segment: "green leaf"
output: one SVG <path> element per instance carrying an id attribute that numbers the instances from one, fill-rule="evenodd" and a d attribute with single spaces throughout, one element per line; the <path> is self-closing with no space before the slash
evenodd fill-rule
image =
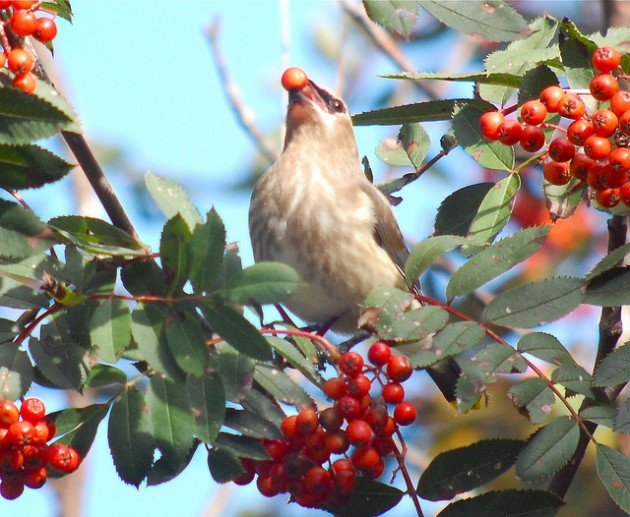
<path id="1" fill-rule="evenodd" d="M 202 223 L 199 213 L 186 194 L 181 186 L 170 180 L 161 177 L 152 173 L 145 174 L 145 182 L 148 190 L 165 216 L 170 219 L 179 213 L 187 224 L 191 232 L 194 230 L 195 226 Z"/>
<path id="2" fill-rule="evenodd" d="M 180 474 L 189 465 L 200 442 L 194 440 L 193 445 L 186 456 L 179 457 L 176 460 L 172 459 L 168 460 L 163 456 L 158 459 L 152 466 L 147 475 L 147 486 L 155 486 L 172 480 Z"/>
<path id="3" fill-rule="evenodd" d="M 256 389 L 249 389 L 244 399 L 241 400 L 241 403 L 244 408 L 257 413 L 267 421 L 274 425 L 277 430 L 280 430 L 280 426 L 286 415 L 280 406 L 278 402 L 269 398 L 267 394 L 264 394 Z"/>
<path id="4" fill-rule="evenodd" d="M 213 480 L 219 483 L 226 483 L 233 480 L 245 471 L 239 458 L 231 449 L 215 446 L 208 451 L 208 467 Z"/>
<path id="5" fill-rule="evenodd" d="M 370 319 L 375 318 L 375 329 L 380 332 L 387 332 L 389 327 L 405 312 L 410 309 L 414 301 L 413 296 L 408 292 L 393 288 L 378 287 L 374 289 L 367 297 L 362 306 L 362 312 L 370 315 Z"/>
<path id="6" fill-rule="evenodd" d="M 495 108 L 475 105 L 459 105 L 455 106 L 455 115 L 453 119 L 453 129 L 456 137 L 460 144 L 469 155 L 482 166 L 491 169 L 509 171 L 513 170 L 515 157 L 513 146 L 507 146 L 497 141 L 491 141 L 485 140 L 480 131 L 479 120 L 482 114 Z"/>
<path id="7" fill-rule="evenodd" d="M 90 371 L 82 388 L 98 388 L 112 385 L 113 384 L 125 384 L 127 381 L 127 376 L 123 371 L 113 366 L 101 364 L 96 364 Z"/>
<path id="8" fill-rule="evenodd" d="M 379 322 L 377 326 L 380 338 L 396 343 L 400 343 L 420 340 L 441 329 L 448 323 L 449 315 L 445 310 L 435 306 L 426 306 L 418 309 L 405 312 L 395 319 L 391 325 L 382 323 L 379 317 Z"/>
<path id="9" fill-rule="evenodd" d="M 0 144 L 0 188 L 17 190 L 31 188 L 37 188 L 49 183 L 57 181 L 69 173 L 73 166 L 58 156 L 36 145 L 13 146 Z M 0 92 L 4 91 L 0 87 Z"/>
<path id="10" fill-rule="evenodd" d="M 630 512 L 630 459 L 622 453 L 608 446 L 598 443 L 596 451 L 596 466 L 599 477 L 611 497 L 620 508 L 626 513 Z"/>
<path id="11" fill-rule="evenodd" d="M 321 385 L 324 381 L 316 368 L 315 364 L 301 353 L 299 349 L 291 342 L 275 336 L 270 336 L 266 338 L 270 346 L 292 366 L 304 375 L 312 382 L 317 385 Z"/>
<path id="12" fill-rule="evenodd" d="M 460 500 L 449 505 L 439 513 L 437 517 L 467 517 L 471 516 L 480 517 L 519 517 L 524 516 L 551 517 L 555 516 L 559 507 L 563 504 L 562 500 L 552 493 L 540 490 L 522 490 L 511 489 L 507 490 L 489 492 L 475 497 Z"/>
<path id="13" fill-rule="evenodd" d="M 521 185 L 520 175 L 516 174 L 512 174 L 496 183 L 488 192 L 482 201 L 472 222 L 469 229 L 469 239 L 473 245 L 481 245 L 488 242 L 491 242 L 494 238 L 508 222 L 512 211 L 513 200 Z"/>
<path id="14" fill-rule="evenodd" d="M 220 353 L 218 357 L 218 372 L 222 380 L 225 392 L 225 399 L 231 402 L 240 402 L 241 400 L 251 388 L 254 372 L 255 362 L 247 356 L 237 352 L 235 349 L 223 342 L 220 348 Z"/>
<path id="15" fill-rule="evenodd" d="M 192 314 L 171 309 L 168 314 L 164 323 L 165 334 L 168 347 L 175 361 L 181 370 L 188 374 L 198 377 L 203 376 L 208 365 L 208 351 L 205 342 L 206 338 L 204 333 L 201 328 L 198 318 Z"/>
<path id="16" fill-rule="evenodd" d="M 161 296 L 166 295 L 166 285 L 163 271 L 154 261 L 134 262 L 123 267 L 121 271 L 121 277 L 124 287 L 133 295 L 143 296 L 149 294 Z"/>
<path id="17" fill-rule="evenodd" d="M 582 292 L 583 281 L 579 278 L 565 277 L 556 277 L 516 287 L 498 294 L 484 310 L 484 320 L 501 325 L 530 328 L 546 322 L 554 321 L 564 316 L 580 305 L 583 301 L 584 296 Z"/>
<path id="18" fill-rule="evenodd" d="M 363 2 L 367 13 L 371 20 L 382 26 L 390 32 L 402 36 L 406 39 L 409 39 L 416 21 L 417 11 L 417 2 L 414 0 L 366 0 Z"/>
<path id="19" fill-rule="evenodd" d="M 406 72 L 390 74 L 385 74 L 381 76 L 389 79 L 416 80 L 439 80 L 459 82 L 472 82 L 480 84 L 486 84 L 506 86 L 517 88 L 521 83 L 522 78 L 516 75 L 504 73 L 491 74 L 484 71 L 478 71 L 480 72 L 444 73 L 414 72 Z"/>
<path id="20" fill-rule="evenodd" d="M 518 231 L 479 252 L 453 274 L 447 286 L 446 295 L 448 299 L 473 291 L 512 268 L 513 266 L 529 257 L 540 248 L 551 227 L 547 225 L 529 228 Z"/>
<path id="21" fill-rule="evenodd" d="M 71 6 L 69 0 L 51 0 L 42 2 L 42 8 L 49 10 L 58 14 L 62 18 L 70 22 L 72 21 L 72 11 Z"/>
<path id="22" fill-rule="evenodd" d="M 494 183 L 487 183 L 470 185 L 454 192 L 445 198 L 439 207 L 435 222 L 435 235 L 448 235 L 467 236 L 472 221 L 475 217 L 483 200 L 490 190 L 494 187 Z"/>
<path id="23" fill-rule="evenodd" d="M 554 335 L 541 332 L 532 332 L 521 337 L 518 343 L 517 349 L 521 352 L 530 354 L 537 358 L 550 363 L 559 365 L 564 364 L 574 364 L 573 357 Z"/>
<path id="24" fill-rule="evenodd" d="M 583 199 L 586 187 L 582 185 L 573 177 L 570 182 L 565 185 L 561 186 L 552 185 L 546 181 L 543 182 L 543 191 L 546 199 L 549 212 L 552 219 L 561 218 L 567 218 L 573 214 Z"/>
<path id="25" fill-rule="evenodd" d="M 385 108 L 352 115 L 352 121 L 355 126 L 374 125 L 398 125 L 407 123 L 437 121 L 442 120 L 451 120 L 453 110 L 456 105 L 463 106 L 477 106 L 479 110 L 484 110 L 493 109 L 492 105 L 484 101 L 465 98 L 450 99 L 435 101 L 428 101 L 412 104 Z"/>
<path id="26" fill-rule="evenodd" d="M 223 223 L 215 210 L 213 209 L 208 212 L 206 222 L 195 227 L 190 242 L 190 279 L 196 293 L 197 292 L 212 291 L 216 286 L 216 282 L 220 272 L 225 248 L 225 229 Z"/>
<path id="27" fill-rule="evenodd" d="M 617 415 L 615 419 L 614 428 L 617 432 L 625 434 L 630 434 L 630 399 L 625 399 L 620 405 Z"/>
<path id="28" fill-rule="evenodd" d="M 114 363 L 120 358 L 126 347 L 130 344 L 131 336 L 131 316 L 127 303 L 119 299 L 94 300 L 94 309 L 89 322 L 90 336 L 90 340 L 96 354 L 105 361 Z"/>
<path id="29" fill-rule="evenodd" d="M 155 443 L 152 436 L 153 430 L 144 395 L 134 387 L 123 390 L 114 402 L 110 415 L 108 425 L 108 441 L 115 468 L 122 481 L 138 488 L 146 476 L 153 462 Z"/>
<path id="30" fill-rule="evenodd" d="M 190 264 L 189 247 L 191 236 L 191 232 L 181 215 L 177 214 L 172 218 L 167 221 L 162 231 L 160 239 L 160 257 L 164 272 L 169 293 L 172 294 L 183 288 L 188 278 Z"/>
<path id="31" fill-rule="evenodd" d="M 233 430 L 244 436 L 261 439 L 280 439 L 284 436 L 278 427 L 274 425 L 262 416 L 253 411 L 245 410 L 238 410 L 234 408 L 226 408 L 225 419 L 223 425 L 228 428 Z"/>
<path id="32" fill-rule="evenodd" d="M 189 375 L 186 380 L 186 386 L 190 407 L 195 420 L 195 428 L 194 433 L 197 438 L 206 443 L 210 444 L 214 442 L 218 434 L 224 419 L 226 398 L 223 383 L 220 376 L 212 372 L 207 372 L 203 377 L 197 377 Z"/>
<path id="33" fill-rule="evenodd" d="M 522 358 L 518 356 L 512 348 L 498 343 L 489 343 L 470 358 L 470 362 L 485 376 L 484 382 L 489 383 L 495 381 L 498 374 L 506 374 L 515 371 L 522 372 L 527 369 L 527 365 Z"/>
<path id="34" fill-rule="evenodd" d="M 511 41 L 522 37 L 522 33 L 527 27 L 525 19 L 512 7 L 507 3 L 496 0 L 470 0 L 466 2 L 442 0 L 438 1 L 418 0 L 419 4 L 433 16 L 446 25 L 458 31 L 477 36 L 481 35 L 491 41 Z"/>
<path id="35" fill-rule="evenodd" d="M 409 256 L 405 265 L 405 275 L 409 284 L 413 284 L 440 256 L 447 252 L 451 251 L 465 243 L 467 240 L 459 236 L 451 235 L 440 235 L 431 237 L 422 241 L 414 247 Z"/>
<path id="36" fill-rule="evenodd" d="M 290 378 L 286 373 L 274 366 L 263 364 L 259 364 L 255 366 L 254 380 L 260 384 L 265 390 L 277 400 L 299 407 L 311 406 L 314 403 L 312 398 L 305 392 L 303 388 Z"/>
<path id="37" fill-rule="evenodd" d="M 8 319 L 4 318 L 0 318 L 0 344 L 2 344 L 12 340 L 18 336 L 21 331 L 20 327 L 15 321 Z"/>
<path id="38" fill-rule="evenodd" d="M 586 283 L 585 290 L 585 302 L 589 304 L 606 307 L 613 307 L 630 304 L 630 267 L 627 266 L 623 267 L 615 267 L 608 270 L 591 279 Z"/>
<path id="39" fill-rule="evenodd" d="M 596 398 L 595 394 L 591 389 L 590 385 L 591 381 L 591 375 L 581 366 L 574 364 L 567 364 L 560 366 L 552 372 L 551 380 L 563 386 L 571 392 L 580 394 L 592 399 Z"/>
<path id="40" fill-rule="evenodd" d="M 73 120 L 59 109 L 36 95 L 27 94 L 16 88 L 0 87 L 0 145 L 22 145 L 53 136 L 60 130 L 69 129 Z"/>
<path id="41" fill-rule="evenodd" d="M 343 517 L 369 517 L 381 515 L 393 508 L 399 503 L 405 493 L 392 486 L 369 479 L 362 476 L 356 478 L 356 483 L 349 497 L 344 504 L 330 509 L 336 516 Z"/>
<path id="42" fill-rule="evenodd" d="M 537 99 L 542 91 L 544 89 L 549 86 L 559 84 L 556 74 L 548 67 L 544 65 L 541 65 L 526 72 L 523 78 L 518 91 L 518 104 L 520 105 L 531 99 Z"/>
<path id="43" fill-rule="evenodd" d="M 507 470 L 514 464 L 518 455 L 526 444 L 525 440 L 505 439 L 489 439 L 479 441 L 471 445 L 450 450 L 436 456 L 422 474 L 417 486 L 418 494 L 424 499 L 434 501 L 451 499 L 456 495 L 479 487 L 494 479 Z"/>
<path id="44" fill-rule="evenodd" d="M 58 387 L 63 388 L 79 390 L 84 383 L 90 367 L 88 353 L 83 347 L 68 339 L 63 341 L 47 338 L 38 339 L 31 337 L 29 343 L 29 349 L 36 365 L 40 370 L 46 379 Z"/>
<path id="45" fill-rule="evenodd" d="M 630 254 L 630 243 L 628 243 L 619 247 L 603 257 L 589 273 L 586 277 L 587 280 L 591 280 L 603 273 L 621 264 L 626 255 Z"/>
<path id="46" fill-rule="evenodd" d="M 509 73 L 517 75 L 524 75 L 526 71 L 533 69 L 543 62 L 554 60 L 560 57 L 560 52 L 558 46 L 545 47 L 541 46 L 534 48 L 529 46 L 523 47 L 517 47 L 509 46 L 508 49 L 496 51 L 488 55 L 485 61 L 487 71 L 490 73 Z M 543 39 L 546 40 L 547 33 L 543 33 Z"/>
<path id="47" fill-rule="evenodd" d="M 212 328 L 219 335 L 238 351 L 254 359 L 267 360 L 271 358 L 271 355 L 267 341 L 253 325 L 238 312 L 232 308 L 211 302 L 206 302 L 201 307 L 205 317 Z"/>
<path id="48" fill-rule="evenodd" d="M 260 440 L 242 436 L 224 433 L 220 433 L 215 441 L 215 446 L 229 449 L 238 457 L 250 458 L 256 460 L 268 460 L 269 457 L 263 445 Z"/>
<path id="49" fill-rule="evenodd" d="M 195 422 L 189 406 L 186 386 L 182 383 L 173 382 L 156 375 L 151 377 L 146 399 L 153 428 L 153 433 L 156 445 L 169 465 L 176 468 L 179 463 L 185 460 L 193 444 L 193 437 L 195 430 Z"/>
<path id="50" fill-rule="evenodd" d="M 5 343 L 0 346 L 0 398 L 4 399 L 15 400 L 24 395 L 30 389 L 34 374 L 33 368 L 27 353 L 21 350 L 14 344 Z"/>
<path id="51" fill-rule="evenodd" d="M 601 361 L 597 366 L 593 376 L 592 385 L 599 387 L 612 387 L 630 381 L 630 343 L 619 347 Z"/>
<path id="52" fill-rule="evenodd" d="M 602 425 L 613 429 L 615 416 L 616 413 L 615 408 L 609 405 L 595 405 L 587 407 L 579 412 L 581 418 L 595 423 L 598 425 Z"/>
<path id="53" fill-rule="evenodd" d="M 19 282 L 10 278 L 5 277 L 0 267 L 0 305 L 7 308 L 22 309 L 46 308 L 49 304 L 48 298 L 41 293 L 23 285 Z"/>
<path id="54" fill-rule="evenodd" d="M 79 248 L 98 256 L 110 256 L 114 255 L 131 256 L 141 256 L 147 254 L 147 246 L 136 240 L 126 232 L 100 219 L 83 216 L 62 216 L 51 219 L 49 223 L 55 230 Z"/>
<path id="55" fill-rule="evenodd" d="M 588 89 L 590 80 L 594 77 L 595 73 L 591 61 L 591 54 L 598 47 L 595 43 L 589 40 L 586 36 L 582 35 L 573 22 L 566 19 L 559 23 L 559 28 L 563 37 L 559 37 L 559 47 L 565 74 L 567 78 L 569 85 L 572 89 Z"/>
<path id="56" fill-rule="evenodd" d="M 94 404 L 81 408 L 71 408 L 53 413 L 47 416 L 55 423 L 57 431 L 56 436 L 61 437 L 54 442 L 62 443 L 71 446 L 76 449 L 81 458 L 85 458 L 93 442 L 100 423 L 106 415 L 110 406 L 107 404 Z"/>
<path id="57" fill-rule="evenodd" d="M 456 393 L 457 407 L 459 411 L 464 412 L 468 411 L 474 407 L 479 401 L 486 390 L 485 376 L 481 371 L 469 362 L 463 364 L 463 372 L 457 380 L 456 389 Z"/>
<path id="58" fill-rule="evenodd" d="M 554 395 L 544 379 L 537 378 L 530 378 L 513 385 L 509 390 L 507 394 L 517 408 L 533 423 L 540 423 L 546 421 L 551 414 L 555 399 Z"/>
<path id="59" fill-rule="evenodd" d="M 428 135 L 424 129 L 420 124 L 404 124 L 401 129 L 398 137 L 406 153 L 411 164 L 415 169 L 419 169 L 429 149 L 430 144 L 430 140 Z"/>
<path id="60" fill-rule="evenodd" d="M 542 477 L 552 475 L 567 463 L 577 448 L 580 434 L 577 422 L 565 416 L 560 416 L 536 432 L 530 439 L 516 461 L 516 474 L 526 480 L 536 480 Z"/>
<path id="61" fill-rule="evenodd" d="M 222 289 L 216 292 L 224 301 L 233 304 L 245 304 L 255 302 L 259 304 L 278 303 L 285 301 L 294 293 L 301 283 L 300 277 L 292 268 L 284 264 L 269 262 L 261 262 L 241 270 L 232 276 Z"/>
<path id="62" fill-rule="evenodd" d="M 12 259 L 27 257 L 43 251 L 54 244 L 50 231 L 32 212 L 15 203 L 0 199 L 0 257 Z"/>

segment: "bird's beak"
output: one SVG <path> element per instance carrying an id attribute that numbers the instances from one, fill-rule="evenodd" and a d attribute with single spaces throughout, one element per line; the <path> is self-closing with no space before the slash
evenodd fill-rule
<path id="1" fill-rule="evenodd" d="M 308 106 L 318 106 L 322 111 L 327 111 L 327 104 L 322 95 L 322 90 L 312 81 L 308 79 L 308 83 L 300 89 L 291 90 L 289 93 L 289 110 L 296 105 L 305 104 Z"/>

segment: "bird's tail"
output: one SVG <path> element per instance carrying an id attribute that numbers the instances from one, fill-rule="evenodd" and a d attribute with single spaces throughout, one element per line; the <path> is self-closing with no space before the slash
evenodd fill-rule
<path id="1" fill-rule="evenodd" d="M 462 373 L 462 369 L 454 359 L 450 358 L 442 361 L 431 367 L 427 368 L 428 373 L 448 402 L 455 407 L 457 403 L 456 388 L 458 380 Z"/>

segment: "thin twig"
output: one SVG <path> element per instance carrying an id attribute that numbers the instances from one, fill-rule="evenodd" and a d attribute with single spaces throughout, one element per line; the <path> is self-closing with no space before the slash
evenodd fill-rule
<path id="1" fill-rule="evenodd" d="M 272 150 L 268 145 L 262 132 L 258 129 L 249 115 L 228 72 L 225 58 L 220 48 L 219 41 L 220 20 L 217 17 L 211 24 L 206 27 L 205 32 L 212 51 L 214 62 L 219 76 L 223 91 L 230 106 L 240 126 L 251 139 L 259 151 L 270 164 L 274 163 L 277 159 L 277 153 Z"/>

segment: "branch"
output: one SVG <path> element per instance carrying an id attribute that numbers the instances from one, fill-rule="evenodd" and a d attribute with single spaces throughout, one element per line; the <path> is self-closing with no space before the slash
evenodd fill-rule
<path id="1" fill-rule="evenodd" d="M 237 89 L 232 81 L 227 69 L 226 61 L 223 54 L 220 49 L 218 38 L 220 26 L 220 20 L 216 18 L 213 23 L 207 26 L 205 30 L 213 55 L 214 61 L 220 80 L 223 91 L 232 110 L 240 126 L 251 139 L 259 151 L 270 164 L 274 163 L 277 159 L 277 153 L 269 147 L 262 132 L 256 127 L 253 121 L 239 96 Z"/>

